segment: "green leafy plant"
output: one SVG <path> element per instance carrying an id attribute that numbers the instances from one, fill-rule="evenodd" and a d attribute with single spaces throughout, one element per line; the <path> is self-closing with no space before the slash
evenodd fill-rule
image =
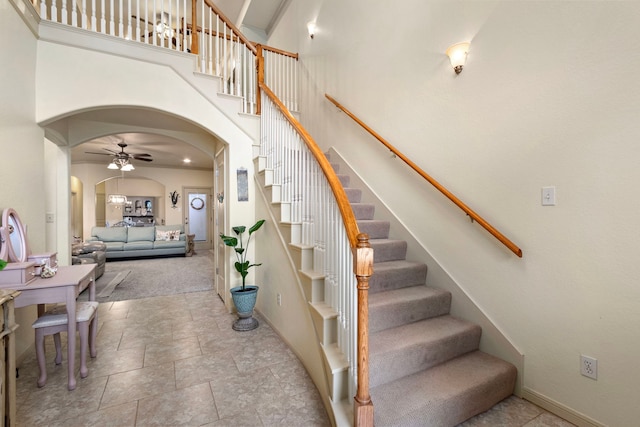
<path id="1" fill-rule="evenodd" d="M 231 236 L 227 236 L 220 232 L 220 237 L 225 245 L 234 248 L 237 261 L 235 263 L 235 267 L 242 277 L 242 291 L 245 291 L 245 280 L 250 268 L 262 265 L 261 263 L 253 264 L 247 260 L 247 256 L 252 234 L 258 230 L 266 221 L 263 219 L 256 222 L 248 231 L 248 235 L 245 242 L 244 240 L 243 234 L 247 231 L 246 226 L 236 226 L 231 228 L 237 237 Z"/>
<path id="2" fill-rule="evenodd" d="M 4 269 L 8 263 L 8 262 L 2 259 L 0 259 L 0 271 Z"/>

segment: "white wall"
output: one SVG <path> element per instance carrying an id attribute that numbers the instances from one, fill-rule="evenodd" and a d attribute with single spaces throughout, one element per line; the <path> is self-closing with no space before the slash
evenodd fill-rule
<path id="1" fill-rule="evenodd" d="M 640 61 L 640 2 L 497 2 L 408 0 L 403 2 L 319 0 L 292 3 L 268 44 L 300 53 L 302 108 L 302 122 L 324 148 L 334 145 L 458 283 L 525 355 L 524 386 L 530 397 L 543 397 L 611 427 L 637 424 L 639 374 L 631 368 L 639 351 L 640 291 L 635 279 L 640 273 L 635 251 L 640 235 L 635 218 L 640 206 L 637 194 L 640 123 L 640 87 L 635 80 Z M 524 258 L 517 258 L 437 192 L 432 189 L 324 99 L 325 92 L 331 94 L 523 249 Z M 470 40 L 471 48 L 465 70 L 456 77 L 444 53 L 448 45 Z M 579 374 L 580 353 L 598 358 L 599 377 L 596 382 Z M 541 207 L 542 186 L 557 187 L 557 207 Z M 305 24 L 315 18 L 319 30 L 311 41 Z"/>
<path id="2" fill-rule="evenodd" d="M 2 163 L 0 170 L 0 209 L 11 207 L 17 211 L 22 222 L 26 225 L 29 244 L 33 251 L 45 252 L 45 192 L 43 172 L 44 155 L 43 132 L 35 123 L 35 93 L 33 85 L 35 78 L 36 56 L 36 40 L 9 2 L 0 2 L 0 82 L 0 91 L 2 98 L 0 105 L 0 143 Z M 16 320 L 20 327 L 17 331 L 17 347 L 16 352 L 19 358 L 33 343 L 33 333 L 30 325 L 35 320 L 36 312 L 34 306 L 16 310 Z"/>

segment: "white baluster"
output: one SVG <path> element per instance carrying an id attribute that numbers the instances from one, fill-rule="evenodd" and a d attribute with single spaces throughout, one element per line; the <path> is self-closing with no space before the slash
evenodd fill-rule
<path id="1" fill-rule="evenodd" d="M 136 18 L 135 27 L 136 28 L 135 35 L 135 40 L 139 42 L 141 41 L 140 33 L 141 31 L 141 24 L 140 5 L 140 1 L 136 0 L 136 15 L 135 13 Z M 146 33 L 146 29 L 145 27 L 145 31 Z"/>
<path id="2" fill-rule="evenodd" d="M 111 35 L 115 35 L 115 17 L 114 4 L 114 0 L 110 0 L 109 22 L 109 34 Z"/>
<path id="3" fill-rule="evenodd" d="M 186 0 L 183 0 L 183 43 L 182 41 L 183 47 L 183 51 L 186 52 L 187 50 L 187 13 Z"/>
<path id="4" fill-rule="evenodd" d="M 118 26 L 118 35 L 120 38 L 124 38 L 124 32 L 123 11 L 123 0 L 119 0 L 119 5 Z"/>
<path id="5" fill-rule="evenodd" d="M 201 21 L 201 25 L 202 31 L 200 39 L 199 37 L 200 45 L 200 49 L 199 53 L 201 65 L 200 70 L 202 73 L 206 73 L 206 64 L 205 59 L 206 61 L 205 55 L 203 51 L 206 45 L 204 41 L 205 33 L 205 2 L 202 0 L 201 3 L 201 15 L 200 13 Z"/>
<path id="6" fill-rule="evenodd" d="M 40 13 L 41 19 L 47 20 L 47 17 L 46 0 L 41 0 L 40 7 Z M 54 19 L 49 19 L 52 20 Z M 53 5 L 52 6 L 53 8 Z M 53 16 L 53 13 L 52 14 Z"/>
<path id="7" fill-rule="evenodd" d="M 100 0 L 101 4 L 101 8 L 100 25 L 100 30 L 102 34 L 106 33 L 106 17 L 105 6 L 106 0 Z"/>
<path id="8" fill-rule="evenodd" d="M 67 7 L 66 0 L 63 0 L 62 2 L 61 13 L 61 21 L 59 21 L 63 24 L 67 24 L 68 22 L 68 12 Z"/>
<path id="9" fill-rule="evenodd" d="M 78 19 L 77 4 L 77 0 L 72 0 L 71 13 L 71 24 L 74 28 L 78 26 Z"/>
<path id="10" fill-rule="evenodd" d="M 158 15 L 157 14 L 156 3 L 154 0 L 153 5 L 153 22 L 149 21 L 146 21 L 151 24 L 152 28 L 153 29 L 149 32 L 152 32 L 152 43 L 154 46 L 157 45 L 157 38 L 158 40 L 157 33 L 157 28 L 156 21 L 155 21 Z"/>
<path id="11" fill-rule="evenodd" d="M 220 25 L 220 20 L 217 14 L 216 15 L 216 36 L 215 41 L 216 39 L 215 58 L 215 67 L 216 65 L 215 74 L 216 76 L 220 76 L 220 33 L 219 29 Z"/>
<path id="12" fill-rule="evenodd" d="M 223 73 L 224 89 L 223 93 L 228 93 L 228 48 L 227 31 L 227 27 L 226 23 L 223 23 L 223 28 L 224 34 L 223 41 L 224 45 L 223 64 Z"/>
<path id="13" fill-rule="evenodd" d="M 87 2 L 86 0 L 82 0 L 82 7 L 81 24 L 83 29 L 88 29 L 88 19 L 86 11 L 87 9 Z"/>
<path id="14" fill-rule="evenodd" d="M 144 4 L 144 8 L 145 22 L 143 23 L 141 28 L 145 29 L 144 30 L 144 40 L 145 44 L 149 44 L 149 34 L 151 30 L 149 29 L 147 24 L 149 21 L 149 9 L 148 4 L 146 1 Z"/>
<path id="15" fill-rule="evenodd" d="M 173 44 L 174 37 L 178 36 L 174 33 L 173 29 L 172 10 L 172 2 L 173 1 L 169 0 L 168 7 L 168 24 L 170 29 L 169 32 L 170 36 L 168 40 L 168 45 L 169 49 L 177 49 L 177 42 L 175 46 Z"/>
<path id="16" fill-rule="evenodd" d="M 132 33 L 132 10 L 131 1 L 133 0 L 127 0 L 127 29 L 126 38 L 129 40 L 133 40 Z"/>
<path id="17" fill-rule="evenodd" d="M 214 17 L 212 12 L 210 9 L 208 14 L 209 20 L 208 30 L 209 30 L 208 40 L 208 44 L 209 48 L 207 54 L 208 58 L 207 62 L 208 68 L 208 73 L 213 75 L 214 64 L 215 58 L 213 51 L 214 38 L 213 29 L 213 21 Z M 214 36 L 217 37 L 217 34 Z M 216 18 L 217 20 L 217 15 Z"/>

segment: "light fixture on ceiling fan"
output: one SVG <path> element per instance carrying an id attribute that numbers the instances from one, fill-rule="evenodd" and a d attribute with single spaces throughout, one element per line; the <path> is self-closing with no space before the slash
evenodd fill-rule
<path id="1" fill-rule="evenodd" d="M 151 155 L 146 153 L 134 154 L 130 154 L 124 151 L 127 144 L 121 141 L 118 145 L 122 150 L 118 152 L 106 148 L 102 148 L 110 153 L 110 154 L 98 152 L 85 152 L 89 154 L 108 155 L 113 156 L 112 161 L 108 164 L 107 168 L 112 170 L 131 171 L 135 169 L 130 159 L 134 159 L 149 162 L 153 160 Z"/>
<path id="2" fill-rule="evenodd" d="M 175 32 L 168 23 L 169 21 L 169 16 L 166 12 L 158 15 L 157 14 L 158 18 L 155 25 L 156 34 L 161 38 L 167 39 L 171 39 L 175 37 Z"/>

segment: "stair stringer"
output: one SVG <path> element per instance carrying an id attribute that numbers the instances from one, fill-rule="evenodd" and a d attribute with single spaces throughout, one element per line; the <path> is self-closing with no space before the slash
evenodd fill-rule
<path id="1" fill-rule="evenodd" d="M 264 157 L 259 156 L 254 159 L 256 188 L 262 197 L 277 231 L 282 245 L 286 252 L 292 269 L 295 273 L 300 291 L 307 302 L 308 313 L 312 321 L 323 364 L 324 377 L 323 384 L 317 384 L 317 378 L 312 378 L 318 389 L 334 426 L 353 426 L 353 417 L 352 398 L 348 396 L 349 368 L 345 355 L 340 351 L 336 343 L 338 332 L 338 313 L 324 302 L 324 275 L 313 268 L 313 247 L 300 244 L 300 230 L 301 225 L 290 221 L 290 203 L 281 202 L 279 190 L 273 190 L 273 172 L 265 167 Z"/>
<path id="2" fill-rule="evenodd" d="M 407 241 L 407 259 L 426 263 L 429 267 L 429 286 L 446 290 L 452 294 L 451 314 L 477 324 L 482 328 L 482 332 L 479 350 L 511 363 L 516 367 L 518 372 L 514 392 L 518 396 L 522 397 L 522 390 L 524 366 L 524 354 L 518 350 L 491 320 L 473 300 L 427 250 L 424 246 L 420 244 L 400 220 L 394 215 L 392 210 L 379 199 L 375 193 L 334 147 L 329 150 L 332 163 L 338 163 L 341 173 L 350 175 L 351 187 L 362 189 L 362 202 L 374 204 L 376 219 L 389 221 L 394 234 L 394 238 Z"/>

